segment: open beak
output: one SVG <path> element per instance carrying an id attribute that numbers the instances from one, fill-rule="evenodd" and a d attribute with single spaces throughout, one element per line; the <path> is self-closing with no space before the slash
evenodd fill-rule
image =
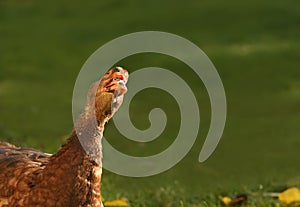
<path id="1" fill-rule="evenodd" d="M 115 93 L 115 95 L 119 96 L 125 94 L 127 91 L 126 82 L 127 84 L 127 78 L 128 74 L 126 70 L 123 75 L 121 72 L 114 72 L 112 75 L 110 80 L 102 90 L 102 92 L 106 92 Z"/>
<path id="2" fill-rule="evenodd" d="M 113 72 L 112 79 L 115 80 L 125 80 L 125 77 L 119 72 L 115 72 L 114 74 Z"/>

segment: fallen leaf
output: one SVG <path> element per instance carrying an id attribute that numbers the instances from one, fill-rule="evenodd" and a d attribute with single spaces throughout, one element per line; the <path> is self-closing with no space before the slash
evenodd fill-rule
<path id="1" fill-rule="evenodd" d="M 281 202 L 287 205 L 292 205 L 290 204 L 296 205 L 300 205 L 300 189 L 295 187 L 294 188 L 290 188 L 279 194 L 278 197 Z"/>
<path id="2" fill-rule="evenodd" d="M 232 200 L 230 197 L 222 197 L 221 199 L 224 205 L 225 204 L 227 206 L 229 206 Z"/>
<path id="3" fill-rule="evenodd" d="M 129 206 L 128 201 L 126 198 L 120 198 L 120 199 L 109 201 L 104 202 L 104 206 L 107 207 L 118 207 L 116 206 L 123 207 L 127 207 Z"/>
<path id="4" fill-rule="evenodd" d="M 232 198 L 228 197 L 222 197 L 221 199 L 224 205 L 228 206 L 232 206 L 239 205 L 247 201 L 248 198 L 247 195 L 239 195 L 237 196 Z"/>

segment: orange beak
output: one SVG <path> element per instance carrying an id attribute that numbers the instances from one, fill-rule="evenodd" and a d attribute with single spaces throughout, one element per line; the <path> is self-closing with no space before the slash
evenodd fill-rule
<path id="1" fill-rule="evenodd" d="M 106 92 L 116 90 L 119 84 L 119 82 L 120 80 L 125 82 L 126 84 L 127 79 L 126 81 L 126 76 L 125 76 L 119 72 L 114 72 L 111 77 L 110 82 L 108 85 L 109 88 L 106 87 L 102 89 L 102 92 Z"/>
<path id="2" fill-rule="evenodd" d="M 116 79 L 124 80 L 125 79 L 123 75 L 121 73 L 117 72 L 115 72 L 112 76 L 113 79 L 117 78 Z"/>

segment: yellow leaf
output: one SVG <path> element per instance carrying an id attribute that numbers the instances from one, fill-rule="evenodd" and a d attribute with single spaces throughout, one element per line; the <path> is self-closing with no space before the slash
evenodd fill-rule
<path id="1" fill-rule="evenodd" d="M 104 206 L 107 207 L 118 207 L 116 206 L 123 207 L 127 207 L 129 206 L 128 202 L 126 198 L 121 198 L 116 200 L 110 201 L 108 201 L 104 202 Z"/>
<path id="2" fill-rule="evenodd" d="M 227 197 L 222 197 L 221 199 L 224 204 L 228 206 L 231 204 L 232 200 L 231 198 Z"/>
<path id="3" fill-rule="evenodd" d="M 278 197 L 281 202 L 287 205 L 291 205 L 292 204 L 296 205 L 300 205 L 300 189 L 299 189 L 295 187 L 294 188 L 290 188 L 281 193 L 280 193 Z"/>
<path id="4" fill-rule="evenodd" d="M 240 194 L 242 195 L 239 195 L 235 197 L 222 197 L 221 199 L 223 204 L 227 206 L 233 206 L 240 205 L 248 200 L 248 196 L 244 194 Z"/>

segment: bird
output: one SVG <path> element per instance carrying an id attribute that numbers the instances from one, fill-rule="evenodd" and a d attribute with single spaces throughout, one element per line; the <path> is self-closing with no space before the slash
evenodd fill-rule
<path id="1" fill-rule="evenodd" d="M 100 186 L 102 171 L 102 150 L 101 141 L 105 124 L 111 119 L 122 103 L 124 95 L 127 91 L 126 84 L 129 76 L 128 71 L 120 67 L 114 67 L 104 74 L 102 78 L 91 86 L 88 92 L 86 106 L 81 114 L 75 122 L 74 127 L 66 141 L 55 154 L 44 153 L 35 149 L 17 147 L 9 143 L 4 142 L 0 142 L 0 207 L 99 207 L 103 206 L 101 199 Z"/>

